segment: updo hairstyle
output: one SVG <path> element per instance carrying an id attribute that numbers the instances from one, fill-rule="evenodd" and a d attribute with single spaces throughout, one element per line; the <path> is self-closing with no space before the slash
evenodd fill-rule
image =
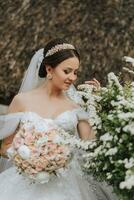
<path id="1" fill-rule="evenodd" d="M 57 38 L 57 39 L 52 40 L 49 42 L 47 44 L 44 49 L 43 56 L 44 57 L 40 66 L 39 70 L 39 74 L 38 74 L 40 78 L 42 78 L 46 77 L 47 74 L 46 67 L 44 66 L 49 65 L 53 68 L 54 68 L 59 64 L 65 60 L 69 58 L 76 57 L 80 60 L 80 56 L 76 48 L 72 49 L 62 49 L 58 51 L 52 55 L 46 56 L 47 52 L 56 46 L 56 45 L 65 44 L 63 43 L 69 44 L 66 40 Z"/>

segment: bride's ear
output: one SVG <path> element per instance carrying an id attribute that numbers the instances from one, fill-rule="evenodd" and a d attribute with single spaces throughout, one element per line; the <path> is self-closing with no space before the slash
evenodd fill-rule
<path id="1" fill-rule="evenodd" d="M 50 65 L 46 65 L 46 70 L 47 74 L 48 74 L 52 73 L 53 69 Z"/>

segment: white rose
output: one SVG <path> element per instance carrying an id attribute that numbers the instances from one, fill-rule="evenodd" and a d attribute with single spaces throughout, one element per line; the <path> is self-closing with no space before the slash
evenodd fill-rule
<path id="1" fill-rule="evenodd" d="M 53 139 L 54 144 L 55 143 L 59 143 L 58 144 L 63 142 L 62 136 L 61 138 L 59 135 L 55 135 Z"/>
<path id="2" fill-rule="evenodd" d="M 7 154 L 10 159 L 13 158 L 15 152 L 13 147 L 11 147 L 7 149 Z"/>
<path id="3" fill-rule="evenodd" d="M 18 152 L 20 156 L 24 159 L 28 159 L 30 156 L 30 149 L 25 145 L 23 145 L 19 147 Z"/>
<path id="4" fill-rule="evenodd" d="M 39 172 L 36 176 L 36 181 L 39 183 L 44 184 L 42 183 L 47 183 L 49 181 L 50 177 L 49 173 L 45 172 Z"/>

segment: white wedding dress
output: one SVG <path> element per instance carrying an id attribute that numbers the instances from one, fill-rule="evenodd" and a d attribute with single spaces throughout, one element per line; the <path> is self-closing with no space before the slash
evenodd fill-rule
<path id="1" fill-rule="evenodd" d="M 51 180 L 47 183 L 43 184 L 30 184 L 29 181 L 17 173 L 15 167 L 11 167 L 7 169 L 0 174 L 0 200 L 7 200 L 34 200 L 96 200 L 96 198 L 92 191 L 88 185 L 87 182 L 83 176 L 79 165 L 75 157 L 69 167 L 69 168 L 62 172 L 60 177 L 56 177 Z M 77 134 L 77 124 L 79 120 L 87 119 L 87 114 L 79 108 L 71 111 L 67 111 L 61 114 L 54 119 L 54 122 L 58 125 L 63 128 L 71 134 Z M 37 121 L 42 123 L 44 119 L 40 117 L 40 116 L 33 112 L 25 112 L 23 113 L 8 114 L 9 126 L 11 122 L 11 129 L 15 129 L 20 121 L 27 121 L 28 119 L 32 120 L 36 123 Z"/>
<path id="2" fill-rule="evenodd" d="M 30 184 L 29 181 L 17 173 L 15 167 L 11 166 L 0 174 L 0 200 L 103 200 L 108 199 L 112 200 L 116 199 L 112 196 L 112 192 L 108 195 L 104 195 L 102 189 L 99 184 L 94 186 L 85 179 L 82 172 L 78 160 L 77 162 L 78 153 L 70 164 L 69 168 L 64 171 L 60 177 L 55 177 L 47 183 L 43 184 Z M 87 114 L 79 108 L 71 111 L 67 111 L 61 114 L 54 119 L 53 119 L 56 124 L 63 128 L 71 134 L 75 134 L 78 136 L 77 130 L 77 126 L 78 120 L 87 120 Z M 3 117 L 3 121 L 6 121 L 7 125 L 9 125 L 6 130 L 8 132 L 15 131 L 16 127 L 17 127 L 19 122 L 22 121 L 32 120 L 36 123 L 37 121 L 42 123 L 44 119 L 35 113 L 33 112 L 18 112 L 20 113 L 9 114 L 5 116 L 6 120 Z"/>

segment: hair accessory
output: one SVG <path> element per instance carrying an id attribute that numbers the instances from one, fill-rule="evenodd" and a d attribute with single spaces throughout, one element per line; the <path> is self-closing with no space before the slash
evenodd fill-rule
<path id="1" fill-rule="evenodd" d="M 58 52 L 59 51 L 66 49 L 75 49 L 75 47 L 73 45 L 65 43 L 61 44 L 59 44 L 53 47 L 49 50 L 48 51 L 45 56 L 46 57 L 50 56 Z"/>

